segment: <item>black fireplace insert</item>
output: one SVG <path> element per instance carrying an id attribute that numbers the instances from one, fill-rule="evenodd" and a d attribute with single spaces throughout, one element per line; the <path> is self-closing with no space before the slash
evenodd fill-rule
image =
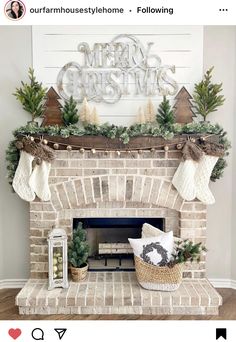
<path id="1" fill-rule="evenodd" d="M 127 238 L 141 238 L 142 227 L 145 222 L 164 231 L 164 226 L 165 222 L 164 218 L 126 218 L 114 217 L 104 218 L 100 217 L 98 218 L 75 218 L 73 221 L 73 229 L 75 229 L 80 221 L 87 232 L 87 238 L 90 247 L 89 264 L 89 271 L 130 271 L 134 270 L 133 254 Z"/>

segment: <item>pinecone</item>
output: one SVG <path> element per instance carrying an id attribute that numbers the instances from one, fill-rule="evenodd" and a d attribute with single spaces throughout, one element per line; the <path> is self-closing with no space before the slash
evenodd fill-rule
<path id="1" fill-rule="evenodd" d="M 23 142 L 18 140 L 19 141 L 16 141 L 15 145 L 18 150 L 22 150 L 24 147 Z"/>
<path id="2" fill-rule="evenodd" d="M 185 259 L 186 260 L 190 258 L 191 258 L 191 253 L 187 251 L 186 250 L 183 254 Z"/>
<path id="3" fill-rule="evenodd" d="M 166 265 L 170 268 L 173 268 L 176 264 L 176 262 L 172 260 L 173 261 L 171 261 Z"/>

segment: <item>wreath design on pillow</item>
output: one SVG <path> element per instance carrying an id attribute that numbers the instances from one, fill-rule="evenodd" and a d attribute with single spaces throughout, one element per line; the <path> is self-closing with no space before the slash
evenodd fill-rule
<path id="1" fill-rule="evenodd" d="M 162 259 L 161 260 L 158 264 L 160 266 L 166 266 L 166 265 L 168 262 L 168 257 L 167 250 L 162 246 L 161 246 L 159 242 L 155 242 L 145 245 L 143 245 L 143 251 L 140 255 L 140 256 L 144 261 L 145 262 L 150 264 L 155 265 L 151 260 L 149 256 L 148 257 L 148 253 L 153 252 L 155 249 L 159 255 L 160 255 Z"/>

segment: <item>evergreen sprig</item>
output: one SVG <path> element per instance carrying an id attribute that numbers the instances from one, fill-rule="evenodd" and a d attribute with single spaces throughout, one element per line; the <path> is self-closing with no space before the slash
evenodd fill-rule
<path id="1" fill-rule="evenodd" d="M 83 226 L 82 222 L 79 222 L 77 227 L 74 231 L 73 234 L 73 238 L 71 242 L 68 247 L 68 260 L 70 264 L 74 267 L 79 268 L 83 267 L 87 264 L 89 253 L 89 246 L 87 241 L 86 240 L 86 232 L 84 228 L 83 230 Z"/>
<path id="2" fill-rule="evenodd" d="M 62 110 L 63 119 L 66 126 L 72 125 L 76 124 L 79 120 L 77 105 L 77 102 L 73 99 L 72 95 L 67 102 L 66 100 Z"/>
<path id="3" fill-rule="evenodd" d="M 217 111 L 218 108 L 223 105 L 225 100 L 224 96 L 220 94 L 222 90 L 222 83 L 218 84 L 212 83 L 212 72 L 214 67 L 207 70 L 202 81 L 195 85 L 193 95 L 193 99 L 195 114 L 202 115 L 204 122 L 207 116 L 211 113 Z"/>
<path id="4" fill-rule="evenodd" d="M 20 101 L 23 106 L 23 109 L 30 113 L 32 116 L 32 122 L 34 122 L 36 118 L 42 116 L 43 110 L 43 100 L 46 94 L 47 89 L 42 87 L 42 83 L 38 83 L 34 74 L 34 70 L 30 68 L 29 67 L 28 75 L 30 82 L 29 84 L 25 83 L 21 80 L 22 87 L 20 88 L 16 88 L 16 92 L 13 95 Z"/>
<path id="5" fill-rule="evenodd" d="M 161 128 L 168 129 L 173 125 L 175 121 L 173 109 L 172 111 L 171 106 L 169 100 L 164 96 L 162 101 L 159 106 L 158 111 L 156 118 L 156 119 L 159 124 Z"/>
<path id="6" fill-rule="evenodd" d="M 172 259 L 170 263 L 169 262 L 169 266 L 173 266 L 176 264 L 180 263 L 184 263 L 188 261 L 190 262 L 194 262 L 195 261 L 200 262 L 200 260 L 202 253 L 207 251 L 206 247 L 202 245 L 201 241 L 200 243 L 195 244 L 191 241 L 187 239 L 184 240 L 175 242 L 175 250 L 173 254 L 172 255 Z"/>

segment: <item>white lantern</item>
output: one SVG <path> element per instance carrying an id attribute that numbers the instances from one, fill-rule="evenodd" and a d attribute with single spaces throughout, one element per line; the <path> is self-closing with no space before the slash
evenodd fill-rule
<path id="1" fill-rule="evenodd" d="M 58 229 L 54 228 L 48 237 L 48 253 L 49 275 L 49 290 L 57 287 L 68 288 L 68 273 L 67 250 L 67 236 L 66 232 L 62 229 Z"/>

